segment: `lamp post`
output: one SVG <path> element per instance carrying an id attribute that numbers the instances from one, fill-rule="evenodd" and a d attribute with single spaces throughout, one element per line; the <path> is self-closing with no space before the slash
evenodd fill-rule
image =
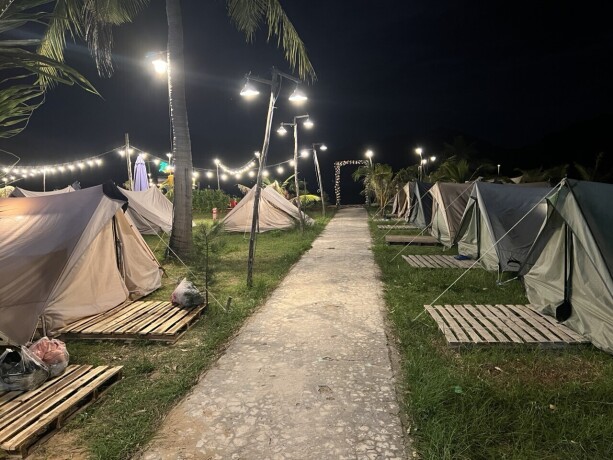
<path id="1" fill-rule="evenodd" d="M 214 162 L 216 166 L 217 187 L 217 190 L 220 190 L 220 183 L 219 168 L 220 160 L 216 158 L 214 161 Z"/>
<path id="2" fill-rule="evenodd" d="M 373 165 L 372 158 L 374 156 L 374 152 L 372 150 L 368 149 L 365 153 L 365 157 L 368 159 L 371 171 L 370 172 L 369 176 L 365 182 L 365 192 L 366 198 L 365 196 L 366 205 L 369 210 L 370 206 L 370 182 L 372 178 L 373 169 Z"/>
<path id="3" fill-rule="evenodd" d="M 264 171 L 270 138 L 270 132 L 272 125 L 274 106 L 279 94 L 280 84 L 283 78 L 285 78 L 296 83 L 296 88 L 289 98 L 290 102 L 301 103 L 307 99 L 306 96 L 298 91 L 298 86 L 302 81 L 288 74 L 282 72 L 273 67 L 270 80 L 264 79 L 246 74 L 247 81 L 244 87 L 241 91 L 241 96 L 249 98 L 257 96 L 260 92 L 251 84 L 251 80 L 256 82 L 265 84 L 270 86 L 270 94 L 263 146 L 260 152 L 258 172 L 256 178 L 251 230 L 250 235 L 247 277 L 247 286 L 252 288 L 252 276 L 255 253 L 255 248 L 256 232 L 259 219 L 259 203 L 261 192 L 261 184 Z"/>
<path id="4" fill-rule="evenodd" d="M 423 149 L 419 147 L 415 149 L 415 153 L 419 155 L 420 157 L 420 162 L 418 168 L 418 177 L 420 182 L 423 181 L 423 156 L 422 158 Z"/>
<path id="5" fill-rule="evenodd" d="M 323 187 L 321 176 L 320 168 L 317 155 L 317 146 L 322 151 L 327 151 L 327 146 L 322 143 L 313 143 L 312 148 L 314 156 L 314 163 L 317 177 L 318 185 L 320 192 L 320 196 L 322 207 L 322 217 L 325 217 L 325 207 Z"/>
<path id="6" fill-rule="evenodd" d="M 293 123 L 281 123 L 280 128 L 277 130 L 278 134 L 283 135 L 287 132 L 284 127 L 289 126 L 293 127 L 294 141 L 294 176 L 296 196 L 298 210 L 300 219 L 299 218 L 301 232 L 302 230 L 303 232 L 304 222 L 301 206 L 299 185 L 298 172 L 298 124 L 296 120 L 306 118 L 305 122 L 302 124 L 308 129 L 313 128 L 313 123 L 310 119 L 308 114 L 306 115 L 293 116 Z"/>
<path id="7" fill-rule="evenodd" d="M 497 164 L 497 175 L 499 178 L 500 174 L 500 170 L 501 164 Z"/>

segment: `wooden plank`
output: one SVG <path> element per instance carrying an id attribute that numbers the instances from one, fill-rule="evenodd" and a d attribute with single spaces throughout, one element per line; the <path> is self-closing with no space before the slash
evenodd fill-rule
<path id="1" fill-rule="evenodd" d="M 470 343 L 471 341 L 461 327 L 452 316 L 444 307 L 440 305 L 434 306 L 441 315 L 445 320 L 454 333 L 458 338 L 458 342 L 465 343 Z"/>
<path id="2" fill-rule="evenodd" d="M 418 245 L 437 245 L 441 244 L 433 237 L 428 235 L 388 235 L 384 238 L 387 244 L 404 244 L 411 245 L 409 244 Z"/>
<path id="3" fill-rule="evenodd" d="M 476 305 L 476 308 L 500 330 L 504 334 L 509 337 L 510 341 L 517 343 L 525 343 L 511 328 L 509 328 L 505 322 L 501 321 L 497 314 L 491 310 L 485 305 Z"/>
<path id="4" fill-rule="evenodd" d="M 454 318 L 462 327 L 471 339 L 471 342 L 478 344 L 484 342 L 484 340 L 465 319 L 458 311 L 455 305 L 445 305 L 445 307 Z"/>
<path id="5" fill-rule="evenodd" d="M 402 255 L 402 258 L 410 265 L 415 268 L 423 268 L 423 266 L 420 261 L 413 256 L 409 255 L 409 256 Z"/>
<path id="6" fill-rule="evenodd" d="M 132 322 L 127 328 L 121 331 L 127 333 L 139 333 L 142 329 L 147 327 L 154 323 L 158 323 L 174 315 L 177 308 L 173 306 L 171 302 L 163 302 L 162 305 L 157 308 L 153 314 L 144 316 L 144 317 L 137 321 Z"/>
<path id="7" fill-rule="evenodd" d="M 524 342 L 529 343 L 539 343 L 544 341 L 543 337 L 533 333 L 535 332 L 530 328 L 525 327 L 525 323 L 519 318 L 513 314 L 503 305 L 498 304 L 496 305 L 485 305 L 497 314 L 500 319 L 518 335 L 519 335 Z"/>
<path id="8" fill-rule="evenodd" d="M 170 328 L 166 333 L 169 334 L 175 334 L 180 331 L 184 327 L 189 328 L 192 322 L 201 316 L 207 306 L 202 305 L 192 312 L 187 316 Z"/>
<path id="9" fill-rule="evenodd" d="M 134 324 L 154 318 L 158 315 L 158 312 L 163 311 L 166 304 L 164 301 L 157 301 L 149 304 L 141 306 L 141 308 L 124 317 L 120 320 L 109 323 L 99 328 L 92 327 L 92 332 L 97 333 L 106 333 L 110 334 L 125 333 Z"/>
<path id="10" fill-rule="evenodd" d="M 145 330 L 149 332 L 156 331 L 165 331 L 166 329 L 160 326 L 176 316 L 181 314 L 182 310 L 177 307 L 173 306 L 171 302 L 167 302 L 164 309 L 153 321 L 148 324 L 144 324 L 139 327 L 131 328 L 126 332 L 132 332 L 140 334 Z"/>
<path id="11" fill-rule="evenodd" d="M 428 312 L 433 318 L 437 324 L 439 328 L 444 335 L 449 345 L 455 346 L 460 345 L 458 338 L 454 335 L 452 330 L 446 323 L 443 318 L 435 308 L 429 305 L 425 305 L 425 307 Z"/>
<path id="12" fill-rule="evenodd" d="M 455 310 L 461 315 L 484 340 L 489 343 L 493 343 L 497 342 L 497 339 L 489 333 L 489 331 L 462 305 L 454 305 Z"/>
<path id="13" fill-rule="evenodd" d="M 512 341 L 506 335 L 502 333 L 496 325 L 477 308 L 470 305 L 464 305 L 464 308 L 482 324 L 496 338 L 497 342 L 502 343 L 508 343 Z"/>
<path id="14" fill-rule="evenodd" d="M 537 328 L 533 327 L 532 323 L 529 319 L 528 321 L 520 315 L 510 309 L 508 305 L 501 304 L 497 304 L 495 308 L 505 309 L 510 320 L 514 321 L 517 326 L 540 343 L 544 344 L 552 342 Z"/>
<path id="15" fill-rule="evenodd" d="M 38 406 L 32 414 L 31 423 L 22 429 L 9 441 L 5 443 L 2 447 L 10 452 L 22 451 L 39 440 L 53 429 L 60 427 L 67 418 L 81 410 L 104 394 L 113 383 L 118 380 L 121 374 L 121 367 L 113 367 L 102 366 L 90 370 L 80 386 L 71 386 L 72 394 L 66 399 L 62 401 L 58 400 L 59 404 L 52 407 L 50 411 L 43 413 Z"/>
<path id="16" fill-rule="evenodd" d="M 90 316 L 84 318 L 76 321 L 70 324 L 59 332 L 62 333 L 64 329 L 77 330 L 84 327 L 89 323 L 93 321 L 97 321 L 101 316 L 112 314 L 117 311 L 124 309 L 128 305 L 134 302 L 134 301 L 128 299 L 115 307 L 105 312 Z"/>
<path id="17" fill-rule="evenodd" d="M 159 301 L 151 301 L 149 302 L 141 302 L 135 303 L 134 307 L 130 306 L 130 311 L 123 314 L 111 317 L 99 324 L 93 324 L 87 330 L 81 331 L 85 333 L 115 332 L 119 328 L 152 314 L 156 311 L 163 302 Z"/>
<path id="18" fill-rule="evenodd" d="M 508 308 L 516 314 L 531 324 L 533 328 L 537 330 L 551 342 L 554 343 L 560 343 L 564 344 L 569 343 L 565 339 L 555 332 L 555 327 L 553 332 L 550 330 L 546 322 L 544 323 L 541 322 L 537 315 L 533 315 L 531 311 L 524 306 L 520 305 L 507 305 Z"/>
<path id="19" fill-rule="evenodd" d="M 17 392 L 19 397 L 11 399 L 12 401 L 2 406 L 0 410 L 0 429 L 10 422 L 16 417 L 8 415 L 13 411 L 17 409 L 22 412 L 30 407 L 34 407 L 49 396 L 48 389 L 53 386 L 52 391 L 57 391 L 85 373 L 92 367 L 90 366 L 84 366 L 70 365 L 61 376 L 61 381 L 59 384 L 57 378 L 51 379 L 46 382 L 37 388 L 26 392 L 22 391 Z"/>
<path id="20" fill-rule="evenodd" d="M 540 316 L 544 321 L 546 321 L 555 327 L 559 328 L 567 335 L 573 338 L 576 342 L 581 343 L 590 343 L 589 339 L 579 334 L 571 329 L 567 326 L 563 324 L 558 322 L 555 318 L 548 315 L 542 314 L 534 310 L 532 306 L 528 304 L 527 307 L 536 314 Z"/>
<path id="21" fill-rule="evenodd" d="M 447 268 L 458 268 L 453 262 L 451 256 L 437 255 L 435 255 L 429 256 L 434 259 L 439 263 L 440 263 L 442 267 Z"/>

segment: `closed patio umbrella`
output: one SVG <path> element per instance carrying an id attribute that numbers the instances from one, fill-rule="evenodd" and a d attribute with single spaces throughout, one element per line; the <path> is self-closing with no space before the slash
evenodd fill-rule
<path id="1" fill-rule="evenodd" d="M 142 154 L 139 154 L 135 162 L 133 186 L 133 191 L 144 191 L 148 189 L 148 177 L 145 162 Z"/>

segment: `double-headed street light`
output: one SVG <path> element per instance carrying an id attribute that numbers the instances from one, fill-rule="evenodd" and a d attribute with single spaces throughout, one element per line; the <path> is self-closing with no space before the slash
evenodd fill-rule
<path id="1" fill-rule="evenodd" d="M 322 207 L 322 217 L 325 217 L 325 207 L 323 187 L 321 176 L 320 168 L 317 155 L 317 146 L 322 151 L 327 151 L 327 146 L 322 143 L 312 143 L 312 149 L 314 157 L 314 162 L 320 194 L 321 201 Z"/>
<path id="2" fill-rule="evenodd" d="M 288 99 L 294 103 L 304 103 L 308 98 L 300 91 L 298 86 L 302 83 L 301 80 L 288 74 L 282 72 L 273 67 L 270 80 L 253 76 L 249 73 L 245 77 L 247 81 L 241 92 L 241 96 L 248 98 L 253 98 L 257 96 L 259 92 L 252 82 L 262 83 L 270 86 L 270 94 L 267 118 L 265 129 L 265 134 L 262 148 L 259 159 L 259 165 L 255 187 L 254 201 L 250 237 L 248 261 L 247 286 L 252 288 L 252 275 L 255 252 L 255 244 L 257 227 L 259 219 L 259 203 L 261 192 L 261 187 L 262 177 L 265 171 L 266 161 L 270 138 L 275 103 L 280 93 L 280 85 L 283 78 L 293 82 L 297 85 L 293 92 Z"/>
<path id="3" fill-rule="evenodd" d="M 294 141 L 294 155 L 293 159 L 294 163 L 294 176 L 297 205 L 299 213 L 300 228 L 302 232 L 304 226 L 302 210 L 301 209 L 300 195 L 298 173 L 298 132 L 297 128 L 299 119 L 307 119 L 303 122 L 303 126 L 308 129 L 312 128 L 314 125 L 308 115 L 299 115 L 293 117 L 293 122 L 289 123 L 281 123 L 280 128 L 276 131 L 281 135 L 285 135 L 287 132 L 285 126 L 293 127 Z"/>

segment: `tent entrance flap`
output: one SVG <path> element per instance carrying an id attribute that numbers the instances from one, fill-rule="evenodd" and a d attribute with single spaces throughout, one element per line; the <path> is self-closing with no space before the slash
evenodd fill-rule
<path id="1" fill-rule="evenodd" d="M 573 261 L 573 253 L 572 232 L 567 224 L 565 226 L 565 231 L 564 264 L 564 295 L 562 303 L 556 308 L 556 319 L 561 322 L 567 320 L 572 315 L 572 304 L 570 300 L 571 296 L 571 285 Z"/>

